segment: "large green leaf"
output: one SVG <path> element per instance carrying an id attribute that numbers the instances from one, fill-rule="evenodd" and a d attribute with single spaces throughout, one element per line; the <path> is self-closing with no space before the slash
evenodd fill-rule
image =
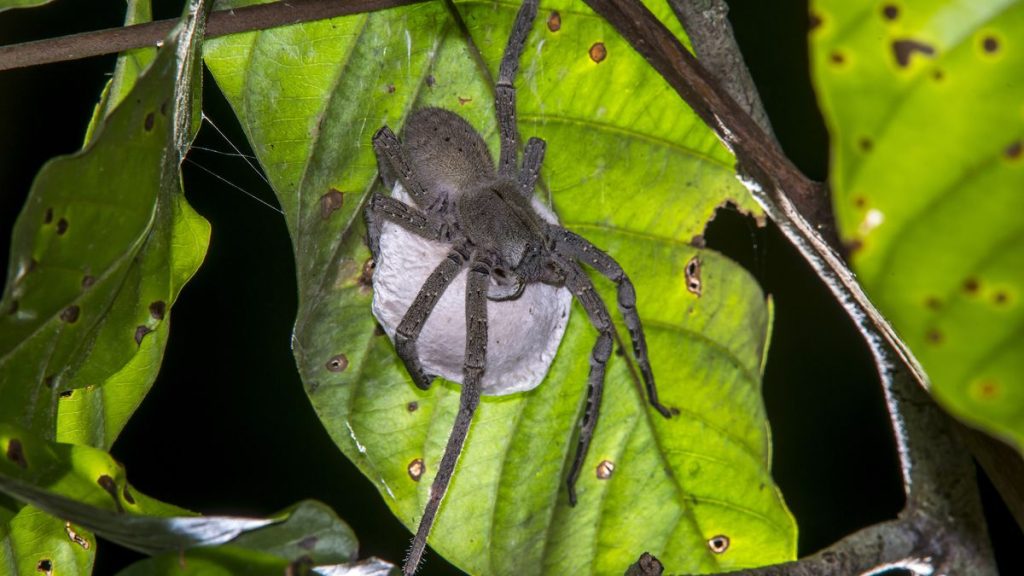
<path id="1" fill-rule="evenodd" d="M 187 138 L 174 124 L 191 111 L 193 57 L 188 55 L 191 44 L 179 45 L 177 32 L 165 42 L 161 56 L 130 91 L 131 98 L 116 108 L 103 104 L 98 110 L 84 151 L 50 161 L 38 175 L 14 229 L 8 277 L 0 309 L 0 423 L 16 423 L 41 437 L 108 447 L 150 387 L 159 367 L 168 328 L 168 311 L 180 289 L 202 261 L 210 234 L 208 224 L 186 204 L 181 194 L 179 166 Z M 4 551 L 3 563 L 27 567 L 37 555 L 59 563 L 65 574 L 90 573 L 94 551 L 87 533 L 72 539 L 63 521 L 5 497 L 0 497 L 0 546 Z M 123 59 L 118 73 L 124 93 L 137 76 L 123 73 Z"/>
<path id="2" fill-rule="evenodd" d="M 616 356 L 610 364 L 602 417 L 579 486 L 579 506 L 569 507 L 564 482 L 583 403 L 590 351 L 597 336 L 580 309 L 574 308 L 564 340 L 546 381 L 532 392 L 483 400 L 430 542 L 436 550 L 467 571 L 477 573 L 621 573 L 644 550 L 657 554 L 672 572 L 716 571 L 793 559 L 797 530 L 769 474 L 769 438 L 760 393 L 760 365 L 766 334 L 767 314 L 763 294 L 753 279 L 729 259 L 690 244 L 723 202 L 756 210 L 733 176 L 732 159 L 710 132 L 626 43 L 580 2 L 545 2 L 526 46 L 519 85 L 519 130 L 549 142 L 543 176 L 560 218 L 617 258 L 634 280 L 661 395 L 680 415 L 667 421 L 649 408 L 627 362 Z M 414 388 L 386 337 L 376 333 L 364 264 L 369 258 L 361 215 L 363 202 L 377 180 L 370 135 L 385 122 L 398 130 L 411 109 L 437 105 L 463 114 L 496 150 L 493 92 L 488 79 L 496 69 L 517 5 L 491 2 L 458 3 L 473 43 L 469 44 L 442 2 L 437 2 L 208 41 L 205 60 L 240 119 L 284 209 L 297 256 L 300 304 L 293 345 L 310 400 L 336 443 L 377 486 L 396 515 L 412 529 L 419 518 L 458 404 L 458 385 L 438 381 L 428 393 Z M 687 292 L 684 267 L 694 258 L 701 260 L 703 297 Z M 615 302 L 612 286 L 599 279 L 605 300 Z M 664 4 L 654 9 L 679 32 Z M 472 53 L 476 45 L 490 74 L 484 74 Z M 725 540 L 730 542 L 723 554 L 710 551 Z"/>
<path id="3" fill-rule="evenodd" d="M 821 24 L 812 32 L 814 79 L 831 133 L 833 155 L 831 181 L 840 233 L 852 249 L 852 262 L 867 292 L 891 320 L 927 370 L 935 397 L 952 413 L 1024 448 L 1024 193 L 1024 43 L 1024 2 L 983 0 L 972 2 L 919 0 L 872 4 L 817 0 L 812 11 Z"/>
<path id="4" fill-rule="evenodd" d="M 53 0 L 0 0 L 0 12 L 11 9 L 18 8 L 26 8 L 40 6 L 50 2 Z"/>

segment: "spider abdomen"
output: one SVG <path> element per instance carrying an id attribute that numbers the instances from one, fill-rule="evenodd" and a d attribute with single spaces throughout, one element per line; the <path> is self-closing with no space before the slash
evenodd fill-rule
<path id="1" fill-rule="evenodd" d="M 410 160 L 416 167 L 422 181 L 431 193 L 453 198 L 495 176 L 494 164 L 485 142 L 471 125 L 461 117 L 444 109 L 428 107 L 413 112 L 405 124 L 403 140 Z"/>

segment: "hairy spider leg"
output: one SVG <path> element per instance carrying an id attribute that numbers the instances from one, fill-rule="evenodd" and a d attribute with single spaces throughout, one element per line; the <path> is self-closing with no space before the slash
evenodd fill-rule
<path id="1" fill-rule="evenodd" d="M 546 149 L 546 144 L 544 140 L 536 137 L 531 137 L 528 141 L 525 148 L 523 161 L 523 165 L 518 177 L 518 181 L 524 196 L 529 198 L 533 194 L 543 161 Z"/>
<path id="2" fill-rule="evenodd" d="M 564 250 L 576 260 L 589 266 L 615 283 L 617 287 L 617 298 L 618 306 L 630 334 L 635 357 L 643 379 L 650 404 L 665 418 L 670 418 L 673 412 L 659 401 L 653 374 L 650 365 L 645 337 L 636 305 L 636 294 L 634 286 L 620 265 L 611 257 L 584 238 L 560 227 L 557 231 L 559 248 Z"/>
<path id="3" fill-rule="evenodd" d="M 379 194 L 373 193 L 370 197 L 367 209 L 364 213 L 367 226 L 367 234 L 372 256 L 377 260 L 379 252 L 379 240 L 381 233 L 382 218 L 394 223 L 408 231 L 426 239 L 436 241 L 444 241 L 445 227 L 442 222 L 425 214 L 419 210 L 396 199 Z"/>
<path id="4" fill-rule="evenodd" d="M 647 340 L 644 336 L 643 328 L 640 324 L 640 316 L 637 312 L 637 292 L 622 266 L 599 248 L 590 243 L 586 238 L 563 229 L 559 229 L 559 244 L 576 259 L 587 264 L 602 276 L 615 283 L 619 311 L 622 315 L 633 342 L 633 352 L 647 391 L 647 399 L 652 407 L 667 418 L 672 418 L 672 410 L 657 400 L 657 388 L 654 384 L 654 374 L 650 368 L 650 360 L 647 356 Z"/>
<path id="5" fill-rule="evenodd" d="M 427 208 L 430 204 L 429 192 L 423 184 L 413 168 L 397 136 L 385 125 L 376 132 L 371 140 L 378 159 L 384 158 L 389 166 L 395 171 L 395 175 L 412 198 L 416 205 L 422 208 Z"/>
<path id="6" fill-rule="evenodd" d="M 500 64 L 495 98 L 496 112 L 500 134 L 500 155 L 498 167 L 499 175 L 511 178 L 515 177 L 517 170 L 517 123 L 514 81 L 518 70 L 520 57 L 525 46 L 526 39 L 536 15 L 538 7 L 538 0 L 525 0 L 519 10 Z"/>
<path id="7" fill-rule="evenodd" d="M 614 327 L 607 308 L 595 290 L 593 284 L 577 265 L 562 261 L 562 267 L 565 272 L 565 284 L 581 304 L 599 334 L 591 353 L 590 370 L 588 378 L 587 399 L 581 423 L 576 454 L 567 478 L 567 482 L 570 505 L 575 506 L 577 501 L 575 486 L 592 439 L 597 424 L 603 392 L 607 362 L 612 352 Z"/>
<path id="8" fill-rule="evenodd" d="M 464 375 L 460 396 L 460 406 L 439 467 L 430 489 L 430 495 L 411 547 L 410 553 L 403 567 L 403 575 L 412 576 L 418 567 L 424 551 L 429 533 L 442 500 L 447 490 L 456 465 L 459 458 L 481 395 L 480 382 L 486 365 L 487 331 L 487 302 L 486 295 L 490 272 L 490 263 L 474 259 L 471 263 L 467 281 L 466 300 L 466 316 L 467 328 L 466 355 L 463 369 Z"/>
<path id="9" fill-rule="evenodd" d="M 415 384 L 421 389 L 428 390 L 434 377 L 426 373 L 419 359 L 416 344 L 417 339 L 428 318 L 443 294 L 464 266 L 468 256 L 465 246 L 456 246 L 448 254 L 444 261 L 438 265 L 424 283 L 413 302 L 403 317 L 396 331 L 395 338 L 396 351 L 406 367 Z"/>

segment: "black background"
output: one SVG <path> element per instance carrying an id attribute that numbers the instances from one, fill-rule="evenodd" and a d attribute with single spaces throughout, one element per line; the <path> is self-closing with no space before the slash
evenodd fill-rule
<path id="1" fill-rule="evenodd" d="M 290 350 L 291 327 L 296 309 L 293 258 L 282 217 L 190 163 L 185 163 L 185 190 L 190 203 L 213 224 L 212 240 L 206 262 L 175 304 L 170 341 L 159 380 L 112 449 L 138 489 L 158 498 L 204 513 L 264 515 L 309 497 L 328 503 L 352 526 L 360 539 L 362 556 L 375 555 L 398 563 L 403 559 L 411 536 L 393 517 L 375 490 L 334 446 L 314 414 L 300 384 Z M 709 244 L 747 265 L 775 300 L 775 327 L 763 389 L 774 440 L 774 475 L 800 527 L 800 555 L 814 552 L 860 527 L 896 516 L 903 503 L 897 460 L 880 391 L 867 350 L 844 312 L 774 228 L 757 229 L 751 221 L 731 212 L 722 212 L 707 232 Z M 0 238 L 6 240 L 36 172 L 48 158 L 77 150 L 95 102 L 113 66 L 113 56 L 0 73 Z M 813 178 L 824 179 L 827 169 L 827 137 L 815 104 L 807 72 L 805 1 L 730 1 L 736 33 L 783 147 L 797 165 Z M 124 2 L 59 0 L 43 8 L 0 13 L 0 43 L 5 44 L 121 25 Z M 993 539 L 1004 575 L 1016 573 L 1021 533 L 983 475 L 979 475 Z M 194 150 L 191 160 L 273 204 L 273 194 L 239 159 Z M 208 76 L 203 107 L 236 146 L 247 146 L 233 116 Z M 105 542 L 99 549 L 95 575 L 110 575 L 139 556 Z M 460 573 L 430 552 L 421 575 Z M 228 151 L 230 145 L 206 127 L 196 145 Z M 156 17 L 176 17 L 181 1 L 156 1 Z"/>

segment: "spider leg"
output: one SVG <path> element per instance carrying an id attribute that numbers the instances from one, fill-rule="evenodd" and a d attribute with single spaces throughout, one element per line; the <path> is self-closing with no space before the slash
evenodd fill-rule
<path id="1" fill-rule="evenodd" d="M 520 57 L 524 48 L 526 39 L 537 12 L 538 0 L 525 0 L 518 13 L 500 65 L 495 98 L 497 115 L 501 140 L 499 164 L 498 168 L 500 176 L 515 177 L 517 164 L 517 128 L 514 80 L 518 70 Z"/>
<path id="2" fill-rule="evenodd" d="M 671 418 L 672 411 L 660 403 L 648 355 L 645 336 L 636 306 L 636 294 L 634 286 L 620 265 L 611 257 L 596 247 L 583 237 L 561 228 L 555 233 L 560 248 L 579 261 L 585 263 L 604 276 L 615 282 L 617 289 L 617 299 L 619 308 L 631 337 L 635 357 L 643 379 L 650 404 L 665 418 Z"/>
<path id="3" fill-rule="evenodd" d="M 402 147 L 400 140 L 387 126 L 383 126 L 373 135 L 372 142 L 382 174 L 396 177 L 418 206 L 425 207 L 429 205 L 429 195 L 426 188 L 416 173 Z M 387 171 L 385 167 L 390 167 L 394 172 Z"/>
<path id="4" fill-rule="evenodd" d="M 574 295 L 586 311 L 591 322 L 599 332 L 599 336 L 592 350 L 588 380 L 588 393 L 579 433 L 577 450 L 567 478 L 570 505 L 575 506 L 577 501 L 575 487 L 595 430 L 599 414 L 607 362 L 612 352 L 614 327 L 607 309 L 604 303 L 596 292 L 592 283 L 577 265 L 571 262 L 562 262 L 565 273 L 565 285 Z"/>
<path id="5" fill-rule="evenodd" d="M 445 223 L 424 213 L 416 208 L 391 197 L 372 193 L 364 213 L 367 229 L 367 234 L 372 256 L 376 261 L 379 253 L 379 239 L 382 231 L 383 219 L 392 222 L 408 231 L 428 240 L 439 241 L 451 241 L 451 231 Z"/>
<path id="6" fill-rule="evenodd" d="M 524 153 L 523 165 L 518 178 L 524 196 L 528 197 L 532 196 L 538 179 L 546 148 L 546 144 L 544 140 L 532 136 L 527 142 Z"/>
<path id="7" fill-rule="evenodd" d="M 444 261 L 438 265 L 424 283 L 396 329 L 395 338 L 396 351 L 417 387 L 426 391 L 434 378 L 426 373 L 419 359 L 416 345 L 416 341 L 429 316 L 445 291 L 461 270 L 467 258 L 464 248 L 456 247 L 450 251 Z"/>
<path id="8" fill-rule="evenodd" d="M 468 275 L 466 305 L 467 338 L 464 377 L 460 397 L 460 406 L 441 461 L 430 489 L 430 495 L 411 547 L 410 553 L 403 567 L 403 575 L 410 576 L 415 572 L 424 551 L 429 533 L 442 500 L 447 490 L 480 398 L 480 381 L 485 367 L 487 340 L 487 302 L 486 297 L 490 265 L 483 261 L 473 261 Z"/>

